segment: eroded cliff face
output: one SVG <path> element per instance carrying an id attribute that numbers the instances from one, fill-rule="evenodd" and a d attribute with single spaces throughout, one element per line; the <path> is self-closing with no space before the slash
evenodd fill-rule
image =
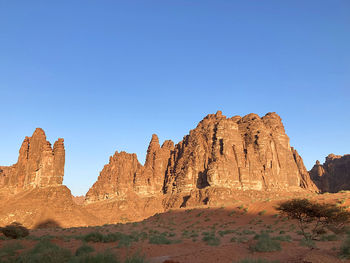
<path id="1" fill-rule="evenodd" d="M 322 192 L 326 192 L 335 193 L 342 190 L 350 190 L 350 154 L 342 156 L 338 155 L 331 154 L 326 157 L 325 163 L 321 164 L 318 160 L 310 172 L 310 176 L 313 181 L 318 187 Z"/>
<path id="2" fill-rule="evenodd" d="M 23 142 L 19 151 L 19 155 L 17 163 L 9 167 L 1 166 L 0 169 L 0 189 L 9 191 L 12 193 L 16 193 L 21 191 L 38 187 L 58 186 L 62 184 L 64 173 L 65 153 L 63 139 L 59 138 L 55 143 L 53 149 L 50 143 L 46 140 L 46 136 L 43 130 L 39 128 L 37 128 L 31 137 L 26 137 Z"/>
<path id="3" fill-rule="evenodd" d="M 128 198 L 132 200 L 138 197 L 149 197 L 161 195 L 163 186 L 165 170 L 166 170 L 170 154 L 174 147 L 173 141 L 165 141 L 162 146 L 160 146 L 158 137 L 154 133 L 148 148 L 145 164 L 143 167 L 137 159 L 136 154 L 131 154 L 124 152 L 117 152 L 112 156 L 110 157 L 109 164 L 105 165 L 96 182 L 90 189 L 86 195 L 86 202 L 90 203 L 98 201 L 112 199 L 121 200 L 125 200 Z"/>
<path id="4" fill-rule="evenodd" d="M 124 152 L 116 153 L 102 171 L 97 181 L 86 195 L 86 203 L 92 203 L 106 199 L 121 200 L 150 197 L 161 198 L 164 208 L 185 206 L 189 204 L 196 205 L 205 204 L 214 200 L 228 198 L 235 191 L 245 190 L 262 191 L 289 191 L 305 189 L 313 191 L 318 190 L 311 180 L 300 156 L 290 145 L 280 117 L 274 113 L 269 113 L 261 118 L 255 114 L 250 114 L 244 117 L 235 116 L 227 119 L 220 111 L 215 114 L 208 115 L 180 142 L 175 146 L 171 141 L 167 141 L 160 147 L 158 137 L 153 134 L 147 153 L 146 161 L 144 167 L 139 163 L 135 154 L 129 154 Z"/>

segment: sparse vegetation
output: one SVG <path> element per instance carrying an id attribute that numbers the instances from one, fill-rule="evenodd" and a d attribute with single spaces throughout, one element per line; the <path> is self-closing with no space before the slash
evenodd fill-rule
<path id="1" fill-rule="evenodd" d="M 254 239 L 258 240 L 257 241 L 256 243 L 250 246 L 250 250 L 256 252 L 268 252 L 279 251 L 281 250 L 281 246 L 279 242 L 278 241 L 271 238 L 268 233 L 264 232 L 260 234 L 255 236 Z"/>
<path id="2" fill-rule="evenodd" d="M 10 259 L 10 258 L 15 256 L 17 251 L 21 249 L 23 249 L 23 247 L 20 243 L 16 242 L 12 242 L 8 244 L 5 244 L 0 250 L 0 261 L 1 263 L 1 259 L 5 258 Z"/>
<path id="3" fill-rule="evenodd" d="M 326 233 L 326 229 L 329 229 L 336 233 L 338 231 L 345 226 L 344 225 L 350 221 L 350 213 L 345 208 L 337 206 L 333 204 L 322 204 L 310 201 L 307 199 L 295 199 L 281 203 L 276 209 L 283 215 L 285 215 L 289 218 L 298 220 L 300 230 L 305 239 L 316 239 L 318 236 Z M 306 232 L 309 223 L 313 223 L 312 227 L 311 232 Z"/>
<path id="4" fill-rule="evenodd" d="M 77 249 L 75 254 L 76 256 L 80 256 L 84 254 L 88 254 L 94 252 L 95 250 L 94 248 L 84 243 L 84 244 Z"/>
<path id="5" fill-rule="evenodd" d="M 71 254 L 70 250 L 58 246 L 47 239 L 40 241 L 31 249 L 18 255 L 17 251 L 24 248 L 19 242 L 7 244 L 0 249 L 0 263 L 41 263 L 43 262 L 48 263 L 119 263 L 121 262 L 111 251 L 107 250 L 103 252 L 95 253 L 93 248 L 85 244 L 77 249 L 75 255 Z M 147 263 L 146 257 L 139 252 L 127 257 L 124 263 Z"/>
<path id="6" fill-rule="evenodd" d="M 71 252 L 68 250 L 60 247 L 46 240 L 44 241 L 40 241 L 40 242 L 36 244 L 34 248 L 20 255 L 16 260 L 16 262 L 25 263 L 37 263 L 41 262 L 54 263 L 68 262 L 69 259 L 70 261 L 71 256 Z"/>
<path id="7" fill-rule="evenodd" d="M 152 244 L 169 244 L 178 243 L 181 241 L 179 240 L 172 240 L 168 238 L 167 237 L 167 233 L 165 232 L 161 233 L 154 233 L 150 235 L 149 239 L 149 243 Z"/>
<path id="8" fill-rule="evenodd" d="M 205 232 L 203 233 L 204 237 L 202 239 L 206 244 L 212 246 L 216 246 L 220 245 L 220 238 L 215 235 L 215 232 Z"/>
<path id="9" fill-rule="evenodd" d="M 316 246 L 316 244 L 315 244 L 314 240 L 313 240 L 309 238 L 305 238 L 305 237 L 300 241 L 300 245 L 311 248 L 315 248 Z"/>
<path id="10" fill-rule="evenodd" d="M 348 234 L 345 240 L 344 240 L 340 249 L 340 257 L 346 259 L 350 259 L 350 234 Z"/>
<path id="11" fill-rule="evenodd" d="M 136 252 L 136 253 L 129 257 L 127 257 L 126 261 L 125 259 L 125 263 L 147 263 L 150 261 L 146 260 L 145 255 L 142 255 L 141 252 Z"/>
<path id="12" fill-rule="evenodd" d="M 109 251 L 106 251 L 102 253 L 93 254 L 95 255 L 89 254 L 83 254 L 82 256 L 78 257 L 74 257 L 69 259 L 68 263 L 120 263 L 120 262 L 116 256 L 114 255 Z M 57 262 L 65 262 L 63 261 L 54 261 Z M 137 262 L 136 260 L 135 263 Z"/>
<path id="13" fill-rule="evenodd" d="M 21 224 L 16 222 L 11 223 L 13 224 L 8 225 L 3 228 L 1 228 L 1 232 L 7 237 L 9 238 L 16 239 L 25 237 L 29 235 L 29 230 Z"/>
<path id="14" fill-rule="evenodd" d="M 263 210 L 258 213 L 259 216 L 263 215 L 268 211 L 265 210 Z"/>

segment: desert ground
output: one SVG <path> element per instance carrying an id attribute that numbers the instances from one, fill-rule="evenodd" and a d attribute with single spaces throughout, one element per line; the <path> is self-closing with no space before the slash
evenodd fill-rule
<path id="1" fill-rule="evenodd" d="M 282 216 L 274 209 L 281 202 L 298 196 L 289 193 L 260 198 L 243 198 L 219 207 L 202 206 L 193 209 L 185 208 L 169 210 L 165 213 L 157 214 L 142 221 L 87 227 L 61 228 L 53 222 L 36 229 L 31 229 L 29 236 L 21 239 L 9 239 L 4 236 L 0 236 L 0 254 L 3 262 L 13 262 L 8 260 L 30 252 L 40 242 L 50 242 L 70 251 L 72 255 L 76 254 L 79 247 L 88 246 L 93 248 L 90 254 L 107 253 L 112 254 L 122 262 L 146 262 L 155 263 L 172 262 L 187 263 L 220 262 L 224 263 L 241 262 L 246 259 L 251 260 L 245 262 L 256 262 L 252 259 L 264 259 L 268 262 L 308 262 L 313 263 L 320 262 L 350 262 L 340 256 L 340 250 L 344 241 L 347 237 L 346 233 L 336 235 L 331 232 L 325 233 L 312 243 L 305 243 L 298 227 L 298 222 Z M 327 203 L 333 203 L 347 208 L 350 204 L 349 198 L 350 192 L 344 191 L 334 194 L 318 194 L 310 193 L 300 197 Z M 280 244 L 276 251 L 268 252 L 259 252 L 254 249 L 258 241 L 257 237 L 263 232 L 268 233 L 271 239 Z M 139 258 L 129 258 L 134 255 L 143 255 Z M 107 261 L 87 261 L 91 262 L 109 262 Z M 51 261 L 55 262 L 66 262 L 64 261 Z M 130 261 L 125 261 L 128 257 Z"/>

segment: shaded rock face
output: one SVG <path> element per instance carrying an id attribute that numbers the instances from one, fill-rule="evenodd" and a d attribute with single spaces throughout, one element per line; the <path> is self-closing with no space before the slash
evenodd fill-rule
<path id="1" fill-rule="evenodd" d="M 343 190 L 350 190 L 350 154 L 342 156 L 338 155 L 331 154 L 326 157 L 325 163 L 321 164 L 318 160 L 310 171 L 310 176 L 313 181 L 322 192 L 327 192 L 334 193 Z"/>
<path id="2" fill-rule="evenodd" d="M 153 135 L 147 153 L 146 161 L 144 167 L 139 163 L 135 154 L 121 153 L 116 152 L 102 171 L 97 181 L 88 192 L 86 198 L 87 203 L 108 199 L 124 200 L 131 197 L 156 197 L 163 198 L 163 204 L 165 208 L 182 206 L 190 200 L 190 203 L 204 204 L 213 197 L 230 196 L 232 191 L 243 190 L 270 191 L 297 190 L 306 189 L 317 192 L 317 188 L 310 179 L 307 171 L 300 156 L 290 145 L 280 117 L 274 113 L 269 113 L 261 118 L 255 114 L 250 114 L 242 118 L 238 116 L 227 118 L 220 112 L 206 116 L 181 142 L 174 146 L 171 141 L 167 141 L 160 147 L 157 135 Z"/>
<path id="3" fill-rule="evenodd" d="M 61 137 L 54 143 L 54 147 L 52 148 L 50 143 L 46 140 L 46 136 L 43 130 L 39 128 L 37 128 L 31 137 L 26 137 L 23 142 L 19 151 L 19 155 L 17 163 L 9 167 L 1 166 L 0 169 L 0 189 L 7 189 L 11 192 L 16 193 L 22 190 L 31 189 L 38 187 L 57 186 L 61 185 L 63 180 L 64 172 L 65 156 L 64 141 Z"/>

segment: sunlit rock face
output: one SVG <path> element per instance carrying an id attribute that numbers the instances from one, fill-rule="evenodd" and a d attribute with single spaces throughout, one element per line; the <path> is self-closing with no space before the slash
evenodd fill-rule
<path id="1" fill-rule="evenodd" d="M 4 166 L 0 167 L 0 189 L 6 189 L 13 193 L 16 193 L 23 190 L 32 189 L 38 187 L 58 186 L 62 184 L 64 173 L 65 156 L 64 141 L 61 137 L 54 143 L 54 147 L 52 148 L 50 143 L 46 140 L 46 136 L 43 130 L 39 128 L 37 128 L 31 137 L 26 137 L 23 142 L 19 151 L 19 155 L 17 163 L 11 166 L 7 167 Z"/>
<path id="2" fill-rule="evenodd" d="M 268 191 L 300 190 L 305 189 L 317 192 L 317 188 L 311 181 L 301 158 L 295 149 L 291 147 L 280 117 L 275 113 L 268 113 L 263 118 L 255 114 L 250 114 L 243 117 L 237 116 L 226 118 L 220 111 L 215 114 L 208 115 L 175 146 L 172 141 L 165 141 L 161 147 L 157 136 L 153 135 L 147 152 L 146 161 L 144 167 L 139 163 L 135 154 L 121 153 L 116 152 L 101 172 L 96 183 L 92 186 L 86 196 L 87 203 L 110 199 L 117 200 L 129 200 L 133 198 L 155 197 L 162 198 L 164 207 L 181 206 L 185 199 L 196 198 L 203 202 L 209 198 L 208 196 L 223 191 L 229 195 L 233 191 L 245 190 Z"/>
<path id="3" fill-rule="evenodd" d="M 165 179 L 164 192 L 190 192 L 196 188 L 216 187 L 245 190 L 279 190 L 304 187 L 316 189 L 308 177 L 307 172 L 300 157 L 294 149 L 290 147 L 289 139 L 285 132 L 280 117 L 274 113 L 269 113 L 261 118 L 255 114 L 250 114 L 242 118 L 238 116 L 227 118 L 220 113 L 209 115 L 202 120 L 194 130 L 175 146 L 175 150 L 171 156 Z"/>
<path id="4" fill-rule="evenodd" d="M 326 157 L 325 163 L 321 164 L 318 160 L 310 171 L 310 177 L 322 192 L 327 192 L 334 193 L 343 190 L 350 190 L 350 154 L 342 155 L 344 156 L 331 154 Z"/>
<path id="5" fill-rule="evenodd" d="M 88 203 L 110 199 L 125 200 L 129 198 L 142 197 L 158 196 L 162 194 L 165 170 L 166 170 L 170 154 L 174 147 L 173 141 L 165 141 L 162 146 L 160 146 L 158 137 L 154 134 L 149 145 L 144 166 L 141 165 L 137 159 L 136 154 L 131 154 L 124 152 L 117 152 L 112 156 L 110 157 L 109 164 L 105 165 L 98 178 L 95 184 L 91 187 L 86 196 L 86 202 Z"/>

